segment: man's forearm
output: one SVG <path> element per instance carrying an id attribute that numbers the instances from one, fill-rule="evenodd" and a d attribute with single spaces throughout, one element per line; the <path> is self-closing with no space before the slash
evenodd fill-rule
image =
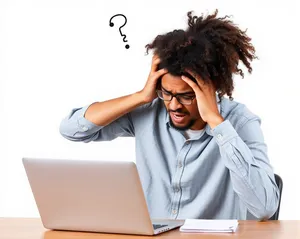
<path id="1" fill-rule="evenodd" d="M 252 127 L 247 128 L 248 142 L 253 145 L 247 145 L 236 132 L 228 121 L 218 126 L 214 129 L 214 134 L 216 135 L 216 139 L 220 147 L 220 152 L 225 165 L 230 171 L 233 188 L 242 201 L 246 204 L 250 212 L 255 216 L 259 218 L 264 218 L 272 216 L 276 209 L 278 204 L 279 194 L 274 178 L 274 175 L 270 165 L 269 166 L 264 144 L 262 139 L 260 139 L 258 128 Z M 251 136 L 249 132 L 251 129 L 259 135 L 257 137 L 255 133 Z M 252 122 L 253 126 L 256 122 Z"/>
<path id="2" fill-rule="evenodd" d="M 99 126 L 105 126 L 127 113 L 144 104 L 145 104 L 143 97 L 139 92 L 133 94 L 102 102 L 98 102 L 91 104 L 85 113 L 84 117 L 88 120 L 95 124 Z"/>

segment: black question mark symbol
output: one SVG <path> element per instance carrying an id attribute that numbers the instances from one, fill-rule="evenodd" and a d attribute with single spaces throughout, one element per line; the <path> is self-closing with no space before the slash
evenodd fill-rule
<path id="1" fill-rule="evenodd" d="M 121 14 L 118 14 L 114 15 L 114 16 L 110 18 L 109 24 L 112 28 L 114 25 L 114 23 L 112 23 L 112 19 L 117 16 L 123 16 L 125 18 L 125 22 L 120 28 L 119 26 L 119 31 L 121 35 L 122 37 L 123 35 L 123 42 L 127 42 L 128 41 L 124 39 L 126 39 L 126 35 L 124 34 L 122 34 L 121 29 L 122 27 L 126 25 L 127 21 L 127 19 L 125 15 Z M 129 49 L 130 46 L 127 44 L 125 46 L 126 49 Z"/>

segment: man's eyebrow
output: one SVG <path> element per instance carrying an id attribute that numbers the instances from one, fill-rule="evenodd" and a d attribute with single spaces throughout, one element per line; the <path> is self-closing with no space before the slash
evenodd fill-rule
<path id="1" fill-rule="evenodd" d="M 193 94 L 194 95 L 195 94 L 194 91 L 189 91 L 187 92 L 183 92 L 175 94 L 178 95 L 186 95 Z M 162 86 L 160 87 L 166 92 L 171 94 L 173 93 L 167 90 Z"/>

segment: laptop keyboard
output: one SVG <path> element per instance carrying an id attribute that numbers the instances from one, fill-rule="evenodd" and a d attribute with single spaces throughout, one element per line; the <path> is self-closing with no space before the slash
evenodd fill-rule
<path id="1" fill-rule="evenodd" d="M 160 228 L 167 226 L 168 225 L 162 224 L 153 224 L 153 226 L 154 230 Z"/>

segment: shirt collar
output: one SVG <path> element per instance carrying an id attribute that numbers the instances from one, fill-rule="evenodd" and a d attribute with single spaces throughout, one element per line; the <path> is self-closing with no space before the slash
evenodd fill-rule
<path id="1" fill-rule="evenodd" d="M 222 98 L 219 97 L 218 94 L 216 94 L 217 106 L 220 114 L 223 116 L 222 105 Z M 165 121 L 168 127 L 171 127 L 170 120 L 170 116 L 168 112 L 165 107 L 164 105 L 165 111 L 166 109 L 166 114 Z M 204 128 L 205 131 L 208 135 L 213 136 L 213 134 L 212 134 L 210 126 L 207 123 L 206 126 Z"/>

